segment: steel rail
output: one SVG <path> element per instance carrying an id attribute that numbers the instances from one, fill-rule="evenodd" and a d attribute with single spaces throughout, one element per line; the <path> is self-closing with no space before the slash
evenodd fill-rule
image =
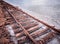
<path id="1" fill-rule="evenodd" d="M 32 18 L 43 24 L 48 27 L 52 29 L 50 30 L 53 30 L 58 33 L 60 33 L 60 31 L 52 26 L 51 26 L 47 23 L 46 23 L 43 21 L 36 18 L 25 12 L 21 9 L 19 9 L 15 7 L 14 6 L 7 3 L 9 5 L 16 10 L 22 12 L 26 14 Z"/>
<path id="2" fill-rule="evenodd" d="M 60 31 L 52 26 L 51 26 L 47 23 L 45 23 L 45 22 L 38 19 L 25 12 L 21 9 L 19 9 L 15 7 L 14 6 L 7 3 L 8 2 L 2 1 L 5 3 L 6 3 L 13 8 L 18 11 L 22 12 L 26 14 L 32 18 L 45 25 L 50 28 L 52 29 L 50 30 L 53 30 L 58 33 L 60 33 Z"/>
<path id="3" fill-rule="evenodd" d="M 18 22 L 13 14 L 12 14 L 5 8 L 8 13 L 13 17 L 17 24 L 19 24 L 19 25 L 21 28 L 21 30 L 22 28 L 26 36 L 27 36 L 35 43 L 33 44 L 38 44 L 37 41 L 35 41 L 32 37 L 31 35 L 30 37 L 30 35 L 27 31 L 20 23 L 21 22 Z"/>
<path id="4" fill-rule="evenodd" d="M 50 28 L 52 29 L 50 30 L 53 30 L 58 33 L 60 33 L 60 31 L 54 27 L 49 25 L 49 24 L 46 23 L 34 17 L 27 13 L 20 9 L 20 11 L 21 11 L 29 16 L 34 19 L 41 23 Z M 17 8 L 16 7 L 16 9 L 17 9 Z"/>
<path id="5" fill-rule="evenodd" d="M 17 11 L 23 12 L 25 14 L 29 16 L 39 22 L 43 24 L 49 28 L 51 28 L 51 30 L 53 30 L 58 33 L 60 34 L 60 31 L 54 27 L 50 25 L 49 24 L 42 21 L 34 17 L 20 9 L 20 10 L 17 8 L 13 6 L 9 5 L 11 8 Z M 31 39 L 34 44 L 41 44 L 39 43 L 37 43 L 37 41 L 33 39 L 33 38 L 29 33 L 21 24 L 21 23 L 16 20 L 15 16 L 8 11 L 6 7 L 7 12 L 13 17 L 13 18 L 17 23 L 17 25 L 18 23 L 21 28 L 22 30 L 23 28 L 23 31 L 25 34 L 27 36 Z M 42 44 L 42 41 L 41 43 Z"/>

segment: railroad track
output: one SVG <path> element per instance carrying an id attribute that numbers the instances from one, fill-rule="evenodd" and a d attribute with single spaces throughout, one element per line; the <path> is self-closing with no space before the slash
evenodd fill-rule
<path id="1" fill-rule="evenodd" d="M 3 26 L 1 26 L 2 29 L 5 29 L 7 32 L 6 33 L 8 33 L 6 36 L 4 36 L 5 37 L 5 39 L 3 39 L 4 40 L 6 39 L 6 41 L 8 41 L 8 42 L 6 42 L 6 44 L 47 44 L 47 42 L 51 41 L 56 36 L 56 33 L 60 33 L 60 31 L 59 31 L 56 28 L 54 28 L 54 26 L 51 26 L 29 15 L 21 10 L 20 10 L 14 7 L 15 7 L 3 1 L 1 1 L 1 3 L 0 4 L 1 6 L 0 8 L 1 8 L 1 11 L 3 11 L 3 13 L 2 14 L 4 14 L 3 16 L 4 16 L 4 19 L 6 19 L 3 21 L 4 23 L 2 24 Z M 7 39 L 7 35 L 9 35 Z M 5 42 L 1 44 L 5 44 Z M 5 22 L 4 21 L 5 21 Z M 3 27 L 3 28 L 2 27 Z"/>

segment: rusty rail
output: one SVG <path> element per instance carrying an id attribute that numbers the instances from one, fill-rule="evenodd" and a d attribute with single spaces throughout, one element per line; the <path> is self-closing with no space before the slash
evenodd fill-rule
<path id="1" fill-rule="evenodd" d="M 32 16 L 20 9 L 20 10 L 14 7 L 15 7 L 3 1 L 2 1 L 3 4 L 2 5 L 4 6 L 2 8 L 5 9 L 8 14 L 6 14 L 8 17 L 7 17 L 7 21 L 6 22 L 9 22 L 7 24 L 13 26 L 13 28 L 15 28 L 15 30 L 13 29 L 15 34 L 16 33 L 15 37 L 17 38 L 17 40 L 20 40 L 21 43 L 22 41 L 25 42 L 26 37 L 28 37 L 29 39 L 27 39 L 28 40 L 32 41 L 32 43 L 34 43 L 34 44 L 44 44 L 45 43 L 45 39 L 47 42 L 49 39 L 52 39 L 55 36 L 55 33 L 53 31 L 57 32 L 58 33 L 60 34 L 60 31 L 59 30 L 53 27 L 54 27 L 49 25 L 50 25 L 40 20 L 36 19 L 36 18 Z M 23 14 L 25 14 L 31 18 L 37 21 L 37 23 L 32 23 L 32 24 L 29 23 L 31 21 L 27 20 L 27 22 L 25 21 L 26 20 L 25 17 L 23 17 L 24 15 Z M 22 12 L 22 16 L 23 18 L 20 17 L 18 18 L 18 16 L 19 14 L 18 13 L 11 13 L 11 12 L 16 12 L 16 11 L 19 11 L 19 13 Z M 44 29 L 42 28 L 42 30 L 40 30 L 40 25 L 39 25 L 39 22 L 48 28 L 44 28 Z M 39 38 L 39 41 L 35 40 L 36 38 L 38 38 L 39 36 L 41 37 L 41 36 L 44 36 L 43 38 L 41 38 L 41 39 Z M 11 12 L 9 11 L 11 9 L 15 11 L 11 11 Z M 28 25 L 23 26 L 24 24 L 28 24 Z M 49 33 L 48 35 L 44 36 L 46 34 Z M 19 28 L 20 30 L 17 29 Z M 10 16 L 8 16 L 9 14 Z M 29 26 L 31 27 L 29 28 Z M 19 33 L 18 31 L 20 31 Z M 48 32 L 46 32 L 47 30 Z M 11 18 L 11 17 L 13 17 Z M 30 20 L 32 20 L 30 19 Z M 21 20 L 19 21 L 19 20 Z M 34 21 L 34 22 L 36 22 Z M 18 25 L 18 27 L 17 26 Z M 52 30 L 54 30 L 52 31 Z M 46 39 L 46 38 L 48 38 Z M 4 11 L 4 10 L 3 10 Z M 16 15 L 16 16 L 15 16 Z M 16 16 L 17 16 L 17 17 Z M 6 18 L 6 17 L 5 17 Z M 20 19 L 21 18 L 21 19 Z M 27 18 L 28 19 L 28 18 Z M 9 20 L 10 19 L 10 20 Z M 18 20 L 17 19 L 18 19 Z M 9 24 L 8 24 L 9 23 Z M 13 25 L 14 25 L 14 26 Z M 48 31 L 49 30 L 49 31 Z M 18 32 L 18 33 L 17 33 Z M 46 32 L 46 33 L 45 33 Z M 51 35 L 52 35 L 52 36 Z M 51 36 L 51 37 L 50 37 Z M 30 42 L 29 43 L 30 43 Z M 19 43 L 18 44 L 19 44 Z"/>
<path id="2" fill-rule="evenodd" d="M 21 30 L 22 28 L 26 36 L 28 36 L 35 44 L 39 44 L 31 37 L 33 36 L 30 36 L 30 35 L 27 31 L 16 19 L 13 14 L 12 14 L 5 8 L 8 13 L 12 16 L 17 23 L 17 25 L 18 23 L 21 28 Z"/>
<path id="3" fill-rule="evenodd" d="M 55 32 L 60 33 L 60 31 L 52 26 L 51 26 L 48 24 L 32 16 L 25 12 L 21 9 L 20 10 L 12 5 L 11 5 L 6 2 L 5 3 L 9 5 L 10 5 L 10 6 L 18 11 L 22 12 L 26 14 L 39 22 L 45 25 L 55 31 Z M 3 2 L 4 2 L 4 1 L 3 0 Z"/>
<path id="4" fill-rule="evenodd" d="M 25 12 L 21 10 L 19 11 L 21 11 L 34 19 L 41 23 L 50 28 L 55 31 L 55 32 L 60 33 L 60 31 L 52 26 L 51 26 L 48 24 L 32 16 Z M 17 8 L 16 7 L 16 9 L 17 9 Z"/>

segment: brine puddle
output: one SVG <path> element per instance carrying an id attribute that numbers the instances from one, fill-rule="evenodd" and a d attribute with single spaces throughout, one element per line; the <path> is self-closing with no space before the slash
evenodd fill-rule
<path id="1" fill-rule="evenodd" d="M 12 41 L 16 44 L 18 44 L 17 40 L 15 36 L 15 34 L 13 30 L 12 26 L 8 25 L 6 27 L 8 32 L 10 33 L 11 37 L 11 41 Z"/>

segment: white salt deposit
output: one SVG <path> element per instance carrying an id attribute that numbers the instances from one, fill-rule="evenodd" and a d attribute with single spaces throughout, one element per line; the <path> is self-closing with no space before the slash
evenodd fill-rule
<path id="1" fill-rule="evenodd" d="M 6 26 L 8 32 L 9 32 L 11 36 L 11 40 L 16 44 L 18 44 L 17 41 L 16 36 L 15 38 L 15 34 L 12 27 L 9 25 Z"/>

